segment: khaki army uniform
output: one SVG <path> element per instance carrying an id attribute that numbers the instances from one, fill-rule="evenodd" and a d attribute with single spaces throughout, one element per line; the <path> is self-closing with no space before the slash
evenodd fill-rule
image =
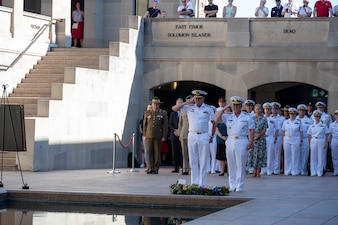
<path id="1" fill-rule="evenodd" d="M 168 132 L 168 116 L 166 111 L 161 109 L 157 109 L 153 111 L 147 111 L 144 113 L 143 126 L 143 134 L 146 138 L 146 142 L 148 146 L 148 152 L 150 161 L 151 171 L 154 173 L 158 173 L 158 171 L 160 164 L 161 139 L 163 138 L 167 138 Z"/>

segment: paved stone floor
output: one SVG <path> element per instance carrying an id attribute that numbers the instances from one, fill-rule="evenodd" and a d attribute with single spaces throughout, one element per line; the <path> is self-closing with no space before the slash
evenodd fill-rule
<path id="1" fill-rule="evenodd" d="M 263 176 L 259 178 L 253 178 L 247 175 L 243 192 L 239 193 L 233 193 L 223 198 L 249 199 L 253 199 L 244 203 L 201 217 L 185 224 L 202 225 L 249 224 L 256 225 L 275 224 L 279 225 L 288 224 L 304 224 L 309 225 L 326 224 L 330 224 L 334 225 L 338 224 L 338 177 L 332 177 L 330 172 L 323 177 L 295 176 L 285 176 L 281 175 L 267 176 Z M 76 170 L 62 171 L 38 172 L 31 172 L 23 171 L 23 180 L 29 186 L 29 190 L 22 190 L 22 180 L 19 172 L 3 172 L 2 176 L 3 190 L 18 190 L 30 192 L 36 191 L 53 192 L 73 192 L 93 194 L 101 193 L 122 194 L 170 196 L 169 189 L 169 185 L 176 182 L 179 179 L 185 179 L 190 183 L 190 176 L 185 176 L 171 173 L 172 167 L 161 168 L 158 175 L 149 175 L 145 174 L 144 169 L 140 168 L 138 172 L 132 172 L 127 168 L 122 168 L 116 169 L 119 173 L 113 174 L 111 169 Z M 221 177 L 216 174 L 208 174 L 208 184 L 212 186 L 228 185 L 228 177 Z"/>

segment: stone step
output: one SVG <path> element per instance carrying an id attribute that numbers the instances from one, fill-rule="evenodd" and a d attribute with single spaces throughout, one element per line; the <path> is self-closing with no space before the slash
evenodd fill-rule
<path id="1" fill-rule="evenodd" d="M 49 63 L 38 64 L 34 66 L 34 70 L 37 69 L 58 69 L 60 66 L 61 65 L 64 67 L 78 67 L 91 68 L 96 67 L 98 68 L 99 61 L 96 61 L 92 60 L 90 61 L 75 62 L 69 61 L 62 62 L 58 61 L 54 61 Z"/>
<path id="2" fill-rule="evenodd" d="M 51 94 L 51 88 L 17 88 L 13 90 L 13 92 L 14 94 L 21 93 L 40 94 L 38 93 L 43 94 L 47 94 L 47 93 Z"/>
<path id="3" fill-rule="evenodd" d="M 39 73 L 34 71 L 34 72 L 27 74 L 25 79 L 34 78 L 46 79 L 53 78 L 64 78 L 64 73 L 54 74 Z"/>
<path id="4" fill-rule="evenodd" d="M 43 82 L 36 83 L 32 82 L 34 83 L 22 83 L 18 84 L 17 88 L 51 88 L 51 83 L 49 82 L 41 83 Z"/>
<path id="5" fill-rule="evenodd" d="M 30 69 L 30 72 L 28 73 L 32 73 L 47 74 L 52 74 L 54 73 L 59 74 L 63 74 L 64 72 L 64 66 L 60 65 L 60 67 L 50 68 L 42 68 Z"/>
<path id="6" fill-rule="evenodd" d="M 64 77 L 56 77 L 42 78 L 44 79 L 37 77 L 29 77 L 31 78 L 22 79 L 22 83 L 60 83 L 64 82 Z"/>
<path id="7" fill-rule="evenodd" d="M 25 118 L 27 116 L 36 116 L 37 114 L 37 104 L 24 104 L 24 114 Z"/>
<path id="8" fill-rule="evenodd" d="M 43 97 L 47 98 L 45 97 L 49 98 L 51 97 L 51 93 L 12 93 L 8 96 L 11 97 Z"/>
<path id="9" fill-rule="evenodd" d="M 0 161 L 0 166 L 2 166 L 3 171 L 13 171 L 17 170 L 16 161 L 16 152 L 12 152 L 4 151 L 0 157 L 3 157 L 3 166 L 2 163 L 1 159 Z"/>
<path id="10" fill-rule="evenodd" d="M 18 97 L 8 97 L 8 100 L 9 104 L 16 104 L 20 105 L 25 104 L 23 105 L 28 104 L 37 104 L 38 100 L 42 98 L 28 98 L 20 97 L 22 98 Z"/>

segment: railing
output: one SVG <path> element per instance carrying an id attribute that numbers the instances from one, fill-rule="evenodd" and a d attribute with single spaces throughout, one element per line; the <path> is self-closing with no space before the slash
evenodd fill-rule
<path id="1" fill-rule="evenodd" d="M 27 47 L 16 57 L 10 65 L 1 65 L 0 63 L 0 71 L 7 71 L 8 69 L 13 67 L 22 57 L 28 50 L 36 41 L 43 33 L 44 31 L 54 23 L 56 23 L 53 21 L 59 21 L 55 19 L 52 19 L 48 24 L 44 24 L 37 32 L 31 40 L 31 41 Z"/>

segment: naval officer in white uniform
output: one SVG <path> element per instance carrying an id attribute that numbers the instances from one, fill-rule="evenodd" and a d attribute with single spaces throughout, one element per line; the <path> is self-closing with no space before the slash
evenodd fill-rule
<path id="1" fill-rule="evenodd" d="M 217 111 L 216 116 L 216 122 L 221 122 L 225 123 L 227 127 L 228 137 L 226 144 L 226 153 L 228 162 L 229 172 L 229 185 L 230 191 L 240 192 L 243 190 L 245 174 L 247 155 L 247 151 L 252 147 L 254 136 L 254 132 L 255 126 L 253 118 L 245 112 L 241 111 L 244 101 L 241 97 L 237 96 L 230 97 L 230 102 L 232 103 L 233 113 L 225 114 L 222 113 L 225 108 L 230 106 L 229 105 L 225 106 L 223 110 Z"/>
<path id="2" fill-rule="evenodd" d="M 189 99 L 185 102 L 179 103 L 172 107 L 172 111 L 179 111 L 187 114 L 189 123 L 188 144 L 189 163 L 191 168 L 191 184 L 196 184 L 201 187 L 205 187 L 207 183 L 207 175 L 208 163 L 210 163 L 210 157 L 209 144 L 213 141 L 215 133 L 216 128 L 214 111 L 211 107 L 204 104 L 204 100 L 207 93 L 201 90 L 195 90 L 191 92 L 194 96 L 194 99 Z M 208 131 L 209 123 L 210 121 L 212 125 L 210 136 Z"/>

